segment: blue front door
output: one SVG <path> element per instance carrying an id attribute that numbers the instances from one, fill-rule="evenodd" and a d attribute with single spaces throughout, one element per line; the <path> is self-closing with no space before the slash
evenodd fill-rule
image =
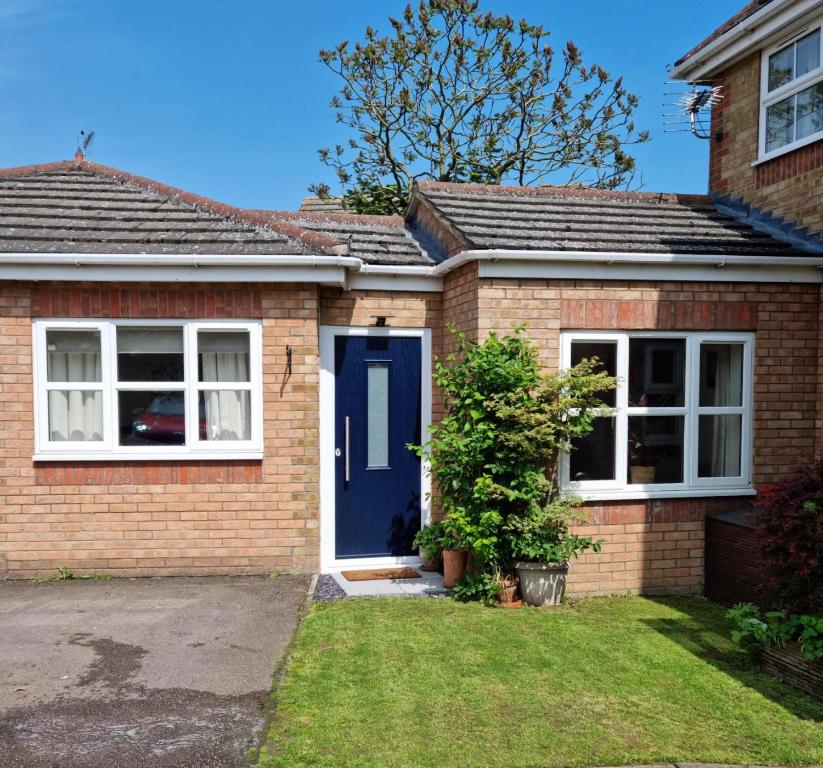
<path id="1" fill-rule="evenodd" d="M 421 339 L 380 336 L 335 336 L 335 450 L 336 476 L 335 545 L 337 558 L 413 556 L 412 540 L 420 527 L 421 507 L 421 461 L 405 446 L 421 441 Z"/>

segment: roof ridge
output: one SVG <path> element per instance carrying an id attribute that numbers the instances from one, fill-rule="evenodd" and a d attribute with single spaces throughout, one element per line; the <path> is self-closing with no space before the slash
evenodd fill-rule
<path id="1" fill-rule="evenodd" d="M 271 217 L 240 208 L 144 177 L 101 164 L 86 160 L 65 160 L 55 162 L 0 169 L 0 180 L 22 175 L 28 175 L 53 171 L 84 170 L 93 175 L 100 175 L 113 180 L 123 185 L 130 185 L 159 196 L 237 223 L 265 229 L 293 240 L 310 249 L 328 249 L 346 245 L 337 239 L 285 222 L 274 221 Z"/>
<path id="2" fill-rule="evenodd" d="M 289 211 L 262 209 L 242 209 L 247 213 L 268 215 L 274 218 L 291 219 L 306 219 L 317 221 L 344 222 L 370 224 L 382 224 L 402 226 L 405 222 L 403 217 L 398 215 L 386 215 L 347 213 L 328 213 L 321 211 Z"/>
<path id="3" fill-rule="evenodd" d="M 712 204 L 712 197 L 707 194 L 690 194 L 666 192 L 649 192 L 622 190 L 611 190 L 588 187 L 574 187 L 551 185 L 529 186 L 503 185 L 487 185 L 480 183 L 465 183 L 430 181 L 420 181 L 415 184 L 424 194 L 427 189 L 459 192 L 462 191 L 471 194 L 480 192 L 490 195 L 512 195 L 559 197 L 579 197 L 597 199 L 608 199 L 647 202 L 705 203 Z"/>

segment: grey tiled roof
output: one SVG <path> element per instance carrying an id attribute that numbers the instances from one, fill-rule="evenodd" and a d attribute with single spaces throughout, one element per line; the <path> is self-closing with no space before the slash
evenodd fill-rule
<path id="1" fill-rule="evenodd" d="M 412 217 L 418 200 L 431 207 L 437 217 L 463 238 L 466 248 L 520 250 L 643 252 L 647 253 L 767 256 L 800 256 L 808 254 L 756 230 L 749 225 L 719 211 L 709 196 L 621 192 L 551 187 L 530 188 L 423 182 L 417 186 L 411 209 Z"/>
<path id="2" fill-rule="evenodd" d="M 350 243 L 349 255 L 360 258 L 366 263 L 392 265 L 432 265 L 432 261 L 409 234 L 401 216 L 388 216 L 360 215 L 351 213 L 337 214 L 305 212 L 250 211 L 254 214 L 268 214 L 273 220 L 287 222 L 293 225 L 329 236 L 344 243 Z"/>
<path id="3" fill-rule="evenodd" d="M 308 239 L 292 227 L 277 228 L 266 222 L 245 216 L 240 210 L 154 182 L 91 163 L 67 162 L 0 171 L 0 252 L 40 252 L 189 254 L 312 255 L 338 243 L 309 233 Z"/>

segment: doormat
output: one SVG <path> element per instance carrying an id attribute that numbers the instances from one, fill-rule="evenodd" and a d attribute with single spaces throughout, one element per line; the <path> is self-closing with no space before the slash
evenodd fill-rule
<path id="1" fill-rule="evenodd" d="M 408 567 L 402 567 L 400 568 L 362 570 L 350 570 L 341 572 L 346 579 L 353 582 L 358 581 L 380 580 L 393 579 L 409 579 L 422 578 L 421 574 L 415 569 Z"/>

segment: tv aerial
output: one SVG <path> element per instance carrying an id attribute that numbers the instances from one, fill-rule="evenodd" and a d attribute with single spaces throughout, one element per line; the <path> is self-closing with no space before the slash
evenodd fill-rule
<path id="1" fill-rule="evenodd" d="M 87 157 L 90 148 L 95 138 L 95 131 L 90 131 L 87 133 L 83 130 L 81 130 L 77 140 L 77 154 L 83 158 Z"/>
<path id="2" fill-rule="evenodd" d="M 711 121 L 711 111 L 714 106 L 723 100 L 723 86 L 705 86 L 691 85 L 688 91 L 670 91 L 665 93 L 666 97 L 675 98 L 672 102 L 664 103 L 664 132 L 688 132 L 700 139 L 708 140 L 712 138 Z M 678 86 L 683 84 L 669 82 L 668 86 Z"/>

